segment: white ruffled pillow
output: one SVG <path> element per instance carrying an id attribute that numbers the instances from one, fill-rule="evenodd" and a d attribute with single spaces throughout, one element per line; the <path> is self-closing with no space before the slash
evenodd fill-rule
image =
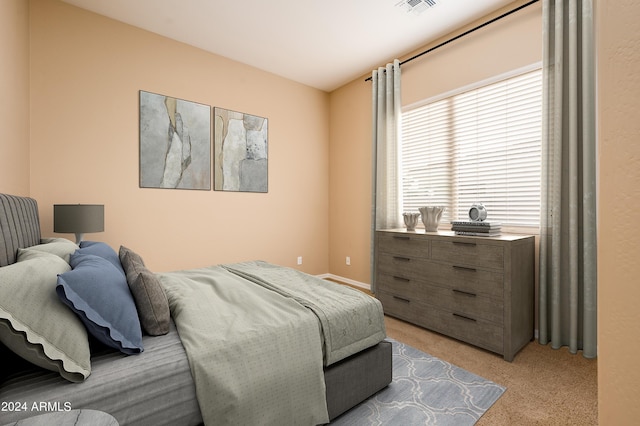
<path id="1" fill-rule="evenodd" d="M 56 293 L 57 275 L 71 270 L 68 263 L 57 255 L 37 250 L 27 249 L 19 249 L 16 263 L 0 268 L 0 341 L 15 353 L 32 363 L 46 369 L 59 372 L 62 377 L 73 382 L 81 382 L 91 374 L 90 353 L 87 331 L 78 317 L 60 301 Z"/>

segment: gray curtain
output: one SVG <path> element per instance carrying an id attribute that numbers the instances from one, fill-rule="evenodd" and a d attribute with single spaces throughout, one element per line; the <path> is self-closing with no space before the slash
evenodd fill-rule
<path id="1" fill-rule="evenodd" d="M 573 354 L 581 350 L 586 358 L 597 357 L 596 196 L 595 78 L 595 72 L 592 0 L 543 0 L 543 73 L 544 77 L 542 155 L 542 203 L 539 275 L 539 340 L 542 345 L 550 342 L 553 349 L 566 345 Z"/>
<path id="2" fill-rule="evenodd" d="M 374 235 L 376 229 L 398 228 L 402 223 L 400 211 L 401 199 L 399 157 L 398 140 L 399 142 L 401 111 L 401 79 L 400 62 L 397 60 L 372 72 L 372 119 L 373 123 L 372 154 L 373 163 L 372 170 L 372 198 L 371 263 L 371 288 L 375 293 L 374 269 L 375 265 L 374 248 L 375 239 Z"/>

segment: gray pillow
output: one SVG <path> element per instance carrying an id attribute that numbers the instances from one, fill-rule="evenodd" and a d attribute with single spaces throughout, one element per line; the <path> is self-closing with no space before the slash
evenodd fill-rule
<path id="1" fill-rule="evenodd" d="M 126 247 L 121 245 L 119 249 L 119 258 L 126 274 L 127 270 L 126 262 L 136 262 L 144 266 L 146 266 L 141 256 L 137 253 L 130 249 Z"/>
<path id="2" fill-rule="evenodd" d="M 57 275 L 69 271 L 70 267 L 64 260 L 53 254 L 36 250 L 18 249 L 17 263 L 0 268 L 0 336 L 0 340 L 15 353 L 32 363 L 46 369 L 59 372 L 62 377 L 73 382 L 81 382 L 91 374 L 90 353 L 87 331 L 79 318 L 59 300 L 55 291 Z"/>
<path id="3" fill-rule="evenodd" d="M 141 324 L 146 333 L 150 335 L 155 336 L 166 334 L 169 330 L 170 318 L 170 311 L 166 295 L 156 275 L 146 268 L 143 263 L 139 262 L 142 258 L 134 252 L 126 251 L 121 258 L 122 265 L 126 273 L 127 282 L 134 298 Z M 124 253 L 121 249 L 120 254 Z"/>

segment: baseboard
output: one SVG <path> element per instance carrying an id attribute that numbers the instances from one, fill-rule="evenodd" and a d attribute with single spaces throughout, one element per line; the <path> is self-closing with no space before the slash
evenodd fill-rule
<path id="1" fill-rule="evenodd" d="M 320 278 L 326 279 L 330 279 L 341 282 L 371 291 L 371 287 L 370 284 L 365 283 L 332 274 L 327 273 L 327 274 L 316 275 Z"/>

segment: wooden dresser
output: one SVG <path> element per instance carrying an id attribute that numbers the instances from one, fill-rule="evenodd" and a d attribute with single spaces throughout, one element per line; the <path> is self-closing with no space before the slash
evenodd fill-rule
<path id="1" fill-rule="evenodd" d="M 503 235 L 498 237 L 477 237 L 457 236 L 452 232 L 426 232 L 419 230 L 412 232 L 400 229 L 377 231 L 375 245 L 375 270 L 376 296 L 381 302 L 387 314 L 502 355 L 506 361 L 512 361 L 516 353 L 534 337 L 534 236 Z"/>

